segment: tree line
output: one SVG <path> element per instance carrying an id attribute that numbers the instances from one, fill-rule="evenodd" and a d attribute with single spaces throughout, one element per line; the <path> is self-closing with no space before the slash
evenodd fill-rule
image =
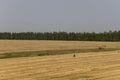
<path id="1" fill-rule="evenodd" d="M 76 41 L 120 41 L 120 31 L 110 31 L 108 32 L 104 32 L 100 33 L 90 32 L 92 33 L 88 32 L 0 32 L 0 39 L 16 40 L 61 40 Z"/>

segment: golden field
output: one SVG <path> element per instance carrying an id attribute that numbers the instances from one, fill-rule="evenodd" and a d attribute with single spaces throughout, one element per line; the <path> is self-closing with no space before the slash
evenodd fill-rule
<path id="1" fill-rule="evenodd" d="M 77 54 L 75 58 L 74 59 L 73 54 L 55 55 L 50 56 L 34 57 L 27 57 L 17 58 L 1 59 L 0 62 L 0 80 L 120 80 L 120 55 L 119 51 L 111 51 L 113 52 L 108 52 L 90 53 L 83 53 Z"/>
<path id="2" fill-rule="evenodd" d="M 118 49 L 117 51 L 101 52 L 96 52 L 82 53 L 76 54 L 76 57 L 73 57 L 73 53 L 69 54 L 59 55 L 39 56 L 33 57 L 26 57 L 12 58 L 0 59 L 0 80 L 120 80 L 120 52 Z M 78 41 L 49 41 L 25 40 L 0 40 L 0 53 L 20 52 L 27 51 L 34 51 L 51 50 L 78 49 L 95 49 L 99 47 L 97 46 L 106 45 L 107 47 L 108 48 L 120 48 L 120 42 L 98 42 Z"/>
<path id="3" fill-rule="evenodd" d="M 95 49 L 99 47 L 97 46 L 106 45 L 107 47 L 108 48 L 120 48 L 120 42 L 96 42 L 92 41 L 94 42 L 84 41 L 46 41 L 42 40 L 44 41 L 40 40 L 0 40 L 0 53 L 4 53 L 15 52 L 32 51 L 36 51 L 47 50 L 61 50 L 65 49 L 63 50 L 72 49 Z"/>

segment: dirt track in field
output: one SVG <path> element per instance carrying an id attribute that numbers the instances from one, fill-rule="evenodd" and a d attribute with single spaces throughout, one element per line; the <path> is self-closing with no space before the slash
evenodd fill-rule
<path id="1" fill-rule="evenodd" d="M 77 54 L 75 58 L 73 58 L 73 54 L 57 55 L 50 56 L 34 57 L 13 58 L 9 59 L 1 59 L 0 62 L 0 80 L 120 80 L 120 51 L 115 51 L 111 52 L 107 52 L 91 53 L 83 53 Z"/>

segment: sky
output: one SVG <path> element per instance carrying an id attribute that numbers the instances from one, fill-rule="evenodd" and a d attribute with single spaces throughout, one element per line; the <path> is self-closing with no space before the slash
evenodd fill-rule
<path id="1" fill-rule="evenodd" d="M 120 0 L 0 0 L 0 32 L 49 32 L 56 31 L 75 32 L 102 32 L 112 30 L 112 31 L 120 29 Z"/>

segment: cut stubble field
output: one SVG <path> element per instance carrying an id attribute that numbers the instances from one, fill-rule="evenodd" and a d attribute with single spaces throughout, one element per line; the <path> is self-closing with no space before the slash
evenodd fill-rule
<path id="1" fill-rule="evenodd" d="M 73 54 L 56 55 L 48 56 L 30 57 L 13 58 L 3 59 L 0 60 L 0 80 L 119 80 L 120 78 L 120 55 L 119 51 L 114 51 L 110 52 L 104 52 L 94 53 L 89 53 L 83 54 L 85 53 L 77 54 L 75 58 L 71 55 Z"/>
<path id="2" fill-rule="evenodd" d="M 75 52 L 70 51 L 71 54 L 58 55 L 38 56 L 26 57 L 12 58 L 0 59 L 0 80 L 120 80 L 120 51 L 118 50 L 114 51 L 100 52 L 95 51 L 93 52 L 89 51 L 86 53 L 79 53 L 79 51 L 77 52 L 76 57 L 73 57 L 73 53 Z M 97 42 L 77 41 L 39 41 L 19 40 L 0 40 L 0 53 L 2 54 L 18 52 L 35 51 L 43 51 L 50 50 L 48 51 L 54 50 L 59 51 L 63 50 L 63 54 L 64 52 L 64 50 L 74 50 L 79 49 L 83 50 L 83 49 L 87 50 L 91 49 L 95 49 L 102 45 L 106 45 L 106 48 L 110 48 L 119 49 L 120 47 L 120 42 Z"/>
<path id="3" fill-rule="evenodd" d="M 95 49 L 102 45 L 106 45 L 107 48 L 120 48 L 120 42 L 100 42 L 90 41 L 92 42 L 88 41 L 49 41 L 45 40 L 47 41 L 41 40 L 0 40 L 0 53 L 8 53 L 17 52 L 32 51 L 38 51 L 53 50 L 62 50 L 77 49 Z"/>

